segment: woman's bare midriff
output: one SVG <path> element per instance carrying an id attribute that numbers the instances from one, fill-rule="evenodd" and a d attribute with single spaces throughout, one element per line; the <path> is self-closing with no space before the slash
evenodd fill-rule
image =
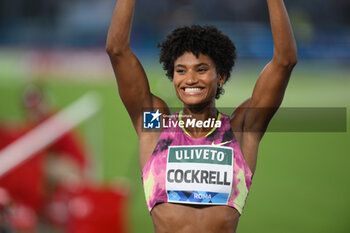
<path id="1" fill-rule="evenodd" d="M 197 232 L 204 233 L 234 233 L 236 230 L 239 218 L 239 214 L 237 210 L 228 206 L 215 206 L 193 205 L 187 205 L 167 203 L 163 203 L 155 206 L 151 213 L 155 231 L 155 233 L 193 233 Z"/>

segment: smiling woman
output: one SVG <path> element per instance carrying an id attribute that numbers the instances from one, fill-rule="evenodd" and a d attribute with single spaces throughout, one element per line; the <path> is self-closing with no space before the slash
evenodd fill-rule
<path id="1" fill-rule="evenodd" d="M 173 82 L 178 98 L 186 105 L 192 105 L 200 103 L 209 104 L 208 108 L 209 107 L 216 108 L 212 104 L 213 100 L 219 91 L 218 90 L 222 85 L 225 80 L 224 78 L 218 77 L 215 64 L 213 60 L 208 56 L 204 55 L 200 53 L 197 58 L 192 52 L 185 52 L 183 55 L 176 59 L 174 63 L 175 67 L 175 71 L 173 77 Z"/>
<path id="2" fill-rule="evenodd" d="M 169 110 L 165 102 L 151 93 L 146 75 L 139 61 L 130 49 L 130 36 L 135 0 L 119 0 L 116 5 L 108 35 L 106 48 L 111 60 L 117 81 L 120 96 L 129 114 L 139 138 L 139 157 L 147 206 L 154 224 L 155 232 L 204 232 L 235 232 L 250 188 L 253 174 L 256 166 L 258 147 L 270 120 L 281 103 L 293 68 L 297 60 L 296 45 L 283 0 L 267 0 L 274 43 L 274 56 L 264 69 L 257 81 L 251 97 L 241 104 L 230 116 L 220 113 L 216 108 L 215 101 L 222 93 L 222 86 L 229 78 L 236 56 L 235 46 L 230 39 L 213 26 L 195 26 L 177 28 L 159 45 L 161 49 L 160 60 L 167 75 L 173 82 L 177 96 L 183 103 L 183 110 L 169 116 Z M 159 109 L 162 109 L 164 126 L 159 131 L 147 131 L 143 126 L 144 108 L 152 109 L 153 117 L 152 122 L 158 118 Z"/>

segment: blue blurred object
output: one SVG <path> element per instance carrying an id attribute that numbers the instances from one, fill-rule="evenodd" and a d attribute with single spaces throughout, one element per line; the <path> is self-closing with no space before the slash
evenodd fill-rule
<path id="1" fill-rule="evenodd" d="M 272 57 L 272 38 L 268 23 L 268 15 L 265 2 L 257 0 L 246 1 L 232 0 L 143 0 L 137 2 L 132 39 L 132 46 L 138 53 L 157 54 L 156 46 L 164 37 L 168 33 L 177 26 L 188 24 L 212 24 L 217 26 L 231 37 L 237 46 L 240 57 L 249 58 L 261 58 Z M 34 0 L 29 2 L 25 0 L 8 1 L 0 0 L 0 46 L 13 47 L 24 46 L 45 47 L 104 47 L 106 35 L 113 8 L 116 0 L 106 0 L 102 1 L 90 0 L 61 1 L 49 0 Z M 350 54 L 350 1 L 346 0 L 312 0 L 308 1 L 296 0 L 285 0 L 298 42 L 300 58 L 315 58 L 350 59 Z"/>

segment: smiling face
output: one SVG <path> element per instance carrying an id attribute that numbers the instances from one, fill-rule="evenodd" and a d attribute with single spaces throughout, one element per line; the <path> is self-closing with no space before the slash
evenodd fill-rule
<path id="1" fill-rule="evenodd" d="M 186 52 L 176 59 L 174 63 L 174 70 L 173 81 L 176 93 L 179 99 L 186 105 L 195 105 L 207 103 L 209 104 L 215 102 L 215 97 L 218 85 L 223 83 L 224 80 L 220 78 L 216 71 L 216 67 L 214 61 L 208 56 L 204 55 L 200 53 L 198 59 L 192 52 Z"/>

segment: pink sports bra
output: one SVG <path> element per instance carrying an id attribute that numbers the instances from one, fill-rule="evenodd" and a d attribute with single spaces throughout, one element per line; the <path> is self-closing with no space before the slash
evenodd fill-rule
<path id="1" fill-rule="evenodd" d="M 217 121 L 221 121 L 221 126 L 212 129 L 207 136 L 200 138 L 193 138 L 182 128 L 178 124 L 174 127 L 164 128 L 159 138 L 156 146 L 151 156 L 142 170 L 142 176 L 145 195 L 148 209 L 150 212 L 157 203 L 174 203 L 208 205 L 226 205 L 235 208 L 241 214 L 251 185 L 252 173 L 246 163 L 236 139 L 231 128 L 229 116 L 219 113 Z M 179 121 L 179 114 L 175 113 L 173 118 Z"/>

